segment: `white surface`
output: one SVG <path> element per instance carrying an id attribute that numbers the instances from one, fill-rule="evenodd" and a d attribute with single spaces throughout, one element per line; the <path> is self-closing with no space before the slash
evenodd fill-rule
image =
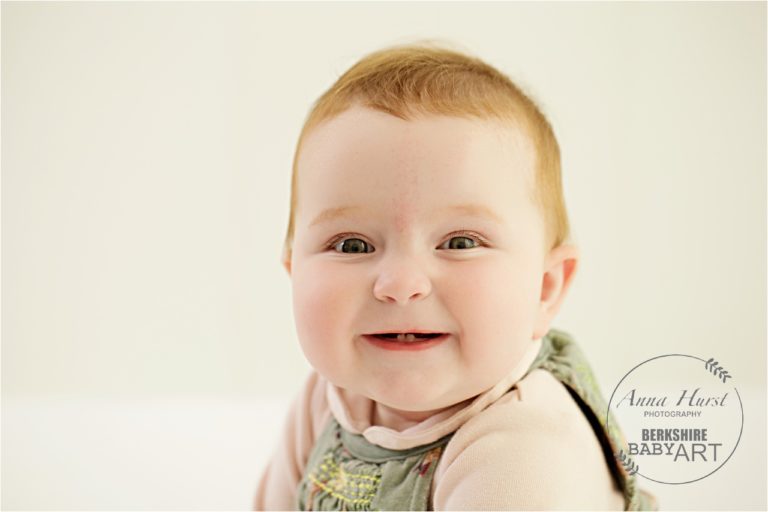
<path id="1" fill-rule="evenodd" d="M 586 350 L 604 389 L 610 389 L 633 364 L 662 353 L 681 352 L 720 359 L 742 385 L 757 390 L 751 429 L 765 434 L 766 320 L 766 93 L 766 3 L 663 3 L 360 3 L 2 2 L 2 489 L 4 509 L 48 505 L 60 509 L 246 507 L 259 466 L 260 441 L 273 435 L 270 407 L 296 391 L 307 369 L 294 335 L 288 279 L 278 262 L 287 219 L 292 150 L 310 104 L 355 60 L 382 46 L 427 38 L 447 41 L 476 54 L 509 75 L 537 100 L 552 122 L 562 148 L 566 200 L 583 258 L 577 278 L 556 325 L 574 334 Z M 765 443 L 755 440 L 740 450 L 755 457 L 728 482 L 681 493 L 672 503 L 700 509 L 765 507 Z M 164 407 L 140 405 L 159 396 L 172 396 Z M 199 395 L 225 397 L 203 405 L 194 402 Z"/>
<path id="2" fill-rule="evenodd" d="M 78 399 L 6 400 L 3 404 L 3 510 L 251 510 L 257 481 L 279 435 L 287 408 L 287 401 L 237 401 L 223 397 L 204 400 L 187 399 L 117 402 Z"/>

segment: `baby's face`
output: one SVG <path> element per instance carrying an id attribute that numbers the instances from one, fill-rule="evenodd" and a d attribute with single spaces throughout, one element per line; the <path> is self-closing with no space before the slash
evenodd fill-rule
<path id="1" fill-rule="evenodd" d="M 532 201 L 534 153 L 526 137 L 515 128 L 488 121 L 433 116 L 407 121 L 363 107 L 354 107 L 314 129 L 306 139 L 298 162 L 298 194 L 293 251 L 288 267 L 292 278 L 294 310 L 298 336 L 306 357 L 317 371 L 337 386 L 368 397 L 388 407 L 406 411 L 430 411 L 456 404 L 490 388 L 509 372 L 540 332 L 535 332 L 540 318 L 540 300 L 545 262 L 545 231 L 541 215 Z M 377 333 L 420 332 L 443 333 L 428 341 L 400 341 L 372 336 Z"/>

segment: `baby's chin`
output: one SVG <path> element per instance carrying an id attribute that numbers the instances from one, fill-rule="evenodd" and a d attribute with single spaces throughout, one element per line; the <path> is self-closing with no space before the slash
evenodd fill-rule
<path id="1" fill-rule="evenodd" d="M 495 371 L 471 371 L 458 364 L 404 365 L 365 365 L 365 359 L 358 364 L 338 364 L 330 359 L 314 361 L 313 365 L 323 377 L 352 397 L 363 397 L 373 401 L 390 410 L 405 413 L 434 413 L 468 401 L 491 388 L 503 377 L 506 372 L 499 374 Z M 445 366 L 452 368 L 449 372 Z"/>

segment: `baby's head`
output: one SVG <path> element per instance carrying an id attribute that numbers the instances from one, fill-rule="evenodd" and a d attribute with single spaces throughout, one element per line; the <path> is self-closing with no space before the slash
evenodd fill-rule
<path id="1" fill-rule="evenodd" d="M 575 248 L 568 243 L 569 229 L 561 187 L 559 149 L 550 125 L 532 101 L 501 73 L 479 60 L 452 51 L 426 46 L 403 46 L 372 53 L 350 68 L 313 106 L 297 144 L 293 168 L 291 214 L 284 252 L 284 265 L 291 276 L 297 333 L 304 353 L 315 369 L 335 385 L 400 411 L 434 411 L 463 401 L 493 386 L 509 372 L 532 343 L 546 333 L 572 280 L 578 256 Z M 416 333 L 420 336 L 399 336 L 395 333 Z"/>

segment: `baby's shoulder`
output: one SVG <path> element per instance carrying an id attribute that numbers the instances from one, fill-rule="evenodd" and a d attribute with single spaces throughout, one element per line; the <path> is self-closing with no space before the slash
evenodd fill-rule
<path id="1" fill-rule="evenodd" d="M 586 508 L 595 509 L 622 508 L 623 498 L 613 479 L 597 434 L 578 404 L 564 385 L 548 371 L 536 368 L 518 382 L 508 393 L 468 421 L 456 431 L 446 446 L 436 472 L 435 498 L 442 507 L 519 508 L 533 509 Z M 484 485 L 504 489 L 489 502 L 477 503 L 466 490 L 470 488 L 482 489 Z"/>

